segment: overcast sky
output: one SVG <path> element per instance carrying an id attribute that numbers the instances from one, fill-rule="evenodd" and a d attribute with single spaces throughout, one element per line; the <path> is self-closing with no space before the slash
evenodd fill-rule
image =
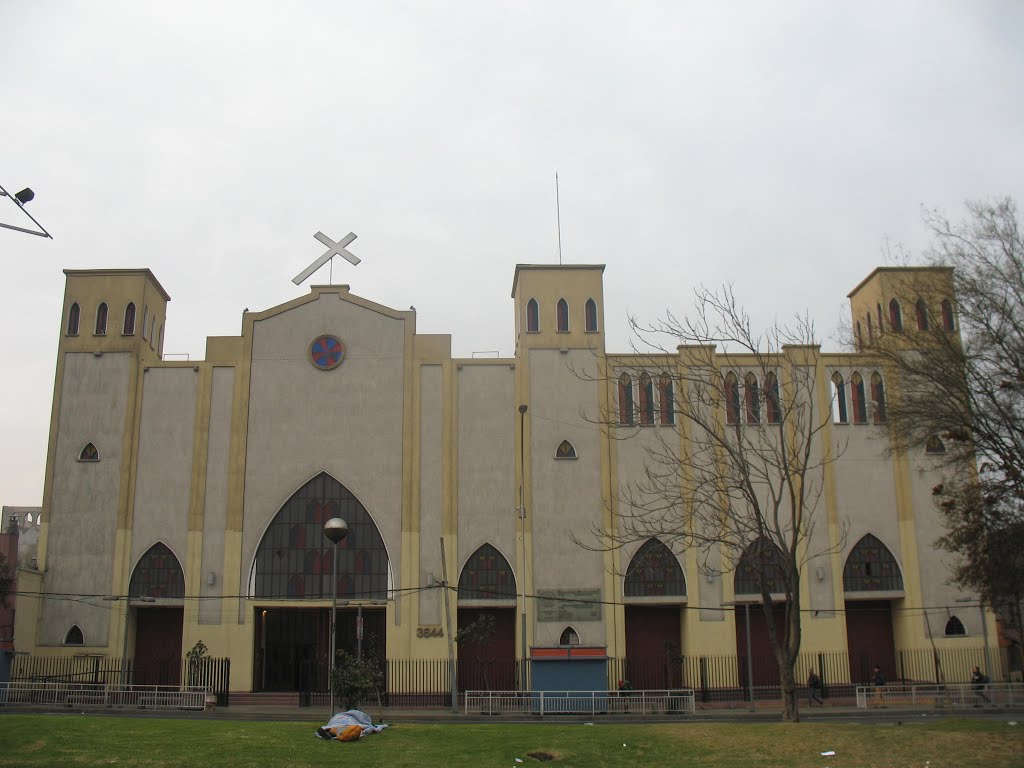
<path id="1" fill-rule="evenodd" d="M 450 333 L 455 356 L 490 350 L 513 354 L 512 282 L 515 264 L 558 261 L 554 174 L 559 171 L 564 263 L 604 263 L 608 349 L 628 349 L 627 314 L 650 318 L 687 309 L 692 285 L 730 282 L 758 325 L 808 309 L 827 347 L 846 310 L 845 294 L 880 263 L 887 238 L 918 254 L 927 242 L 920 206 L 938 207 L 959 218 L 964 199 L 1008 195 L 1024 203 L 1024 5 L 1020 2 L 598 2 L 75 2 L 2 0 L 0 9 L 0 184 L 12 192 L 31 185 L 37 196 L 28 208 L 55 237 L 53 241 L 0 229 L 0 257 L 5 270 L 0 315 L 4 346 L 0 504 L 40 504 L 65 268 L 149 267 L 171 295 L 164 351 L 202 359 L 207 335 L 238 335 L 243 309 L 265 310 L 329 281 L 327 266 L 299 288 L 290 279 L 324 251 L 312 233 L 359 235 L 350 249 L 364 260 L 357 268 L 336 260 L 333 275 L 363 297 L 400 309 L 416 305 L 420 333 Z M 9 200 L 0 200 L 0 223 L 31 225 Z"/>

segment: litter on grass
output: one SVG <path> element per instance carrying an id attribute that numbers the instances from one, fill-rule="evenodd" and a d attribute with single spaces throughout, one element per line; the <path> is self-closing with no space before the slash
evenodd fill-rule
<path id="1" fill-rule="evenodd" d="M 820 752 L 821 756 L 835 756 L 836 752 L 833 750 L 829 750 L 829 751 Z"/>

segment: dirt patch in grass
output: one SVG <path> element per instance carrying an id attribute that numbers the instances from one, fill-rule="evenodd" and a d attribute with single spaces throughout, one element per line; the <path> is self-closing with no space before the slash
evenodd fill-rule
<path id="1" fill-rule="evenodd" d="M 527 753 L 527 756 L 532 758 L 541 762 L 549 762 L 557 759 L 557 755 L 547 751 L 535 751 Z"/>

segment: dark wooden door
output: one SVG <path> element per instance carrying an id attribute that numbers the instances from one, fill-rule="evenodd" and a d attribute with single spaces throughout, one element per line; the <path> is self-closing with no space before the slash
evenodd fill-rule
<path id="1" fill-rule="evenodd" d="M 515 638 L 516 634 L 516 614 L 514 608 L 459 608 L 457 615 L 459 628 L 467 627 L 484 614 L 491 614 L 495 620 L 495 631 L 488 642 L 475 645 L 465 642 L 458 645 L 458 684 L 460 690 L 516 690 Z"/>
<path id="2" fill-rule="evenodd" d="M 680 610 L 679 605 L 628 605 L 625 610 L 626 626 L 626 673 L 633 690 L 677 688 L 681 686 L 681 633 Z"/>
<path id="3" fill-rule="evenodd" d="M 891 603 L 884 600 L 871 601 L 849 601 L 845 602 L 846 614 L 846 623 L 851 682 L 860 684 L 871 683 L 873 666 L 878 665 L 889 682 L 896 680 L 895 648 L 892 624 Z"/>
<path id="4" fill-rule="evenodd" d="M 181 685 L 183 609 L 179 607 L 136 608 L 136 629 L 133 682 L 137 685 Z"/>
<path id="5" fill-rule="evenodd" d="M 752 664 L 752 677 L 754 686 L 778 685 L 780 680 L 778 664 L 771 641 L 768 622 L 761 604 L 757 603 L 749 606 L 736 606 L 736 635 L 737 663 L 740 687 L 746 688 L 748 680 L 747 665 Z M 777 637 L 781 640 L 785 627 L 785 605 L 776 603 L 772 608 L 772 620 L 775 626 Z M 749 613 L 750 624 L 750 653 L 748 658 L 746 621 Z"/>

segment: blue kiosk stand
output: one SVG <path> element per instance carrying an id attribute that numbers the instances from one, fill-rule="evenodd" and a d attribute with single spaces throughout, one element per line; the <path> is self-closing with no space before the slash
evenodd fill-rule
<path id="1" fill-rule="evenodd" d="M 532 647 L 530 656 L 531 684 L 533 695 L 533 709 L 536 714 L 580 713 L 598 713 L 607 711 L 608 687 L 608 659 L 605 647 L 559 646 L 555 647 Z"/>

